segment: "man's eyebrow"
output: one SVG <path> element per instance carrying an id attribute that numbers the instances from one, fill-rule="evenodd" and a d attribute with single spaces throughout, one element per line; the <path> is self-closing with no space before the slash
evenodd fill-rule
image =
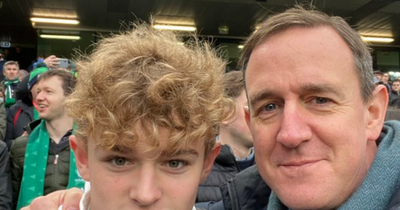
<path id="1" fill-rule="evenodd" d="M 302 93 L 332 93 L 335 95 L 339 96 L 340 98 L 344 97 L 343 93 L 337 90 L 338 89 L 331 86 L 332 85 L 324 84 L 304 84 L 299 86 L 299 91 Z"/>
<path id="2" fill-rule="evenodd" d="M 183 149 L 175 151 L 173 151 L 168 149 L 161 151 L 161 156 L 164 157 L 169 157 L 185 155 L 190 155 L 199 156 L 199 154 L 196 150 L 192 149 Z"/>
<path id="3" fill-rule="evenodd" d="M 303 84 L 299 85 L 298 91 L 301 93 L 332 93 L 335 95 L 339 96 L 340 98 L 344 97 L 343 93 L 339 91 L 335 88 L 330 85 L 326 84 L 316 84 L 306 83 L 308 84 Z M 265 89 L 250 97 L 250 103 L 253 108 L 258 102 L 263 100 L 267 98 L 276 98 L 278 95 L 278 93 L 272 90 L 266 89 Z"/>
<path id="4" fill-rule="evenodd" d="M 256 104 L 265 99 L 268 98 L 276 97 L 277 95 L 274 91 L 268 90 L 263 90 L 259 92 L 253 96 L 250 97 L 250 101 L 251 107 L 255 107 Z"/>

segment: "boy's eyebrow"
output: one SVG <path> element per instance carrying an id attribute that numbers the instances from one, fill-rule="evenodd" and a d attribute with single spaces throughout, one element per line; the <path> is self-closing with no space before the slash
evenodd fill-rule
<path id="1" fill-rule="evenodd" d="M 119 145 L 115 145 L 115 146 L 111 148 L 111 151 L 118 153 L 129 154 L 133 152 L 132 149 L 126 146 Z"/>
<path id="2" fill-rule="evenodd" d="M 164 150 L 161 152 L 161 156 L 164 157 L 169 157 L 185 155 L 193 155 L 197 157 L 198 155 L 199 157 L 199 153 L 196 150 L 192 149 L 183 149 L 175 151 L 170 150 L 166 149 L 168 150 Z"/>

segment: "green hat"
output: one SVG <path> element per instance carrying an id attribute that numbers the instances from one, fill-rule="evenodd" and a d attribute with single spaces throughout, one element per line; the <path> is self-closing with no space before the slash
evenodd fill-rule
<path id="1" fill-rule="evenodd" d="M 36 83 L 42 73 L 46 72 L 50 70 L 46 67 L 40 67 L 35 69 L 30 73 L 28 84 L 28 89 L 31 90 L 31 89 L 35 83 Z"/>

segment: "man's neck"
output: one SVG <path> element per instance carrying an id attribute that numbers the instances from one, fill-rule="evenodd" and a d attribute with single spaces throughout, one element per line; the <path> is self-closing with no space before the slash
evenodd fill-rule
<path id="1" fill-rule="evenodd" d="M 240 139 L 235 139 L 232 135 L 228 135 L 231 133 L 220 132 L 219 135 L 219 141 L 221 144 L 225 144 L 229 146 L 231 149 L 235 157 L 241 159 L 245 158 L 251 154 L 251 148 L 253 148 L 242 144 Z"/>
<path id="2" fill-rule="evenodd" d="M 48 132 L 51 139 L 58 143 L 61 139 L 68 131 L 72 129 L 73 125 L 73 123 L 72 119 L 65 115 L 59 118 L 55 119 L 54 119 L 50 121 L 46 121 L 46 128 Z"/>

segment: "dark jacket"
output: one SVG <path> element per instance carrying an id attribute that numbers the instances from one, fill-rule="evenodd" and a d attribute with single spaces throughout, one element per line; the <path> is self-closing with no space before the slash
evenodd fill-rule
<path id="1" fill-rule="evenodd" d="M 215 202 L 223 200 L 221 195 L 220 186 L 228 182 L 228 180 L 232 178 L 241 171 L 240 167 L 236 159 L 228 145 L 222 145 L 221 150 L 214 163 L 212 170 L 205 181 L 205 182 L 200 185 L 198 189 L 195 207 L 208 208 L 217 204 Z M 255 165 L 254 157 L 248 161 L 249 165 Z"/>
<path id="2" fill-rule="evenodd" d="M 12 195 L 11 178 L 10 163 L 9 156 L 6 145 L 5 143 L 0 141 L 0 209 L 5 210 L 11 210 L 12 208 Z"/>
<path id="3" fill-rule="evenodd" d="M 239 173 L 232 179 L 228 181 L 225 185 L 221 186 L 221 191 L 223 198 L 223 203 L 226 210 L 261 210 L 266 209 L 271 191 L 271 190 L 261 177 L 259 173 L 256 164 L 243 171 Z"/>
<path id="4" fill-rule="evenodd" d="M 221 145 L 221 150 L 214 163 L 212 170 L 205 181 L 199 186 L 196 199 L 196 203 L 200 202 L 217 201 L 221 200 L 222 198 L 220 190 L 220 186 L 225 183 L 232 178 L 239 172 L 239 168 L 237 164 L 234 156 L 230 150 L 229 146 L 225 145 Z"/>
<path id="5" fill-rule="evenodd" d="M 6 131 L 6 124 L 7 124 L 6 120 L 6 116 L 7 116 L 5 108 L 4 103 L 0 103 L 0 141 L 5 141 Z"/>
<path id="6" fill-rule="evenodd" d="M 66 189 L 68 184 L 70 161 L 70 150 L 69 141 L 59 144 L 60 147 L 53 147 L 51 142 L 49 145 L 49 150 L 45 175 L 44 187 L 43 196 L 57 190 Z M 17 205 L 18 199 L 23 173 L 24 162 L 25 158 L 25 152 L 29 136 L 23 136 L 16 139 L 12 145 L 10 153 L 11 161 L 12 180 L 13 196 L 13 201 L 15 206 Z M 28 131 L 33 130 L 39 123 L 40 125 L 40 120 L 37 120 L 30 124 L 29 123 Z M 56 161 L 56 155 L 58 155 L 58 160 Z"/>
<path id="7" fill-rule="evenodd" d="M 23 100 L 18 100 L 14 105 L 10 107 L 7 117 L 7 125 L 6 132 L 5 141 L 9 149 L 11 148 L 11 145 L 13 141 L 14 140 L 22 135 L 24 131 L 24 127 L 34 120 L 33 111 L 33 106 L 30 106 L 22 101 Z"/>

